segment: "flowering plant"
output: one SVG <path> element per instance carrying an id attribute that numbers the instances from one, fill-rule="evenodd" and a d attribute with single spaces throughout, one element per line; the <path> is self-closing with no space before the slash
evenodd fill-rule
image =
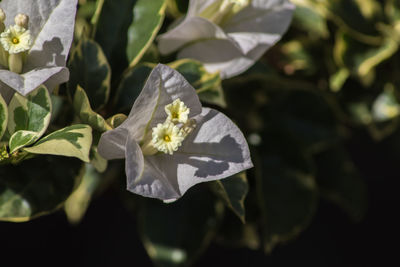
<path id="1" fill-rule="evenodd" d="M 69 255 L 81 255 L 93 265 L 104 265 L 104 257 L 116 264 L 132 260 L 130 251 L 135 250 L 139 267 L 142 247 L 147 253 L 143 261 L 153 261 L 156 266 L 190 266 L 207 248 L 219 254 L 229 246 L 228 257 L 222 257 L 225 265 L 237 266 L 236 258 L 244 251 L 246 264 L 260 266 L 252 258 L 270 259 L 275 247 L 295 238 L 309 225 L 314 215 L 327 227 L 341 216 L 333 212 L 321 219 L 316 207 L 331 202 L 344 210 L 353 221 L 361 221 L 366 210 L 367 189 L 360 173 L 372 173 L 369 168 L 359 171 L 361 162 L 383 162 L 382 175 L 389 165 L 388 155 L 397 155 L 399 124 L 398 58 L 400 14 L 399 1 L 387 0 L 384 5 L 375 0 L 119 0 L 0 0 L 0 221 L 15 222 L 35 221 L 27 224 L 0 223 L 5 248 L 0 250 L 8 256 L 6 249 L 36 253 L 38 232 L 53 242 L 42 242 L 38 249 L 57 249 L 56 259 L 65 251 L 59 247 L 68 243 L 67 265 L 76 265 L 77 259 Z M 70 234 L 92 251 L 77 245 L 77 253 L 71 253 Z M 299 240 L 292 243 L 297 253 L 311 253 Z M 41 232 L 34 228 L 55 219 L 56 226 Z M 205 256 L 200 265 L 216 265 Z M 2 264 L 8 266 L 6 259 L 15 257 L 2 257 Z M 285 260 L 296 259 L 283 253 Z M 80 225 L 72 229 L 69 224 Z M 18 240 L 16 245 L 9 240 Z"/>
<path id="2" fill-rule="evenodd" d="M 291 20 L 294 5 L 285 0 L 219 0 L 215 1 L 203 0 L 190 0 L 187 15 L 170 30 L 159 36 L 158 45 L 161 53 L 166 54 L 179 50 L 178 58 L 192 58 L 203 62 L 207 70 L 211 72 L 219 71 L 222 78 L 230 78 L 243 72 L 256 62 L 265 52 L 269 48 L 279 40 L 288 27 Z"/>

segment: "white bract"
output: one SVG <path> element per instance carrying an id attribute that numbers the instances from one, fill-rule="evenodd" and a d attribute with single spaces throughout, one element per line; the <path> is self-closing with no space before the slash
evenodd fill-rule
<path id="1" fill-rule="evenodd" d="M 148 197 L 157 198 L 164 200 L 174 200 L 182 196 L 189 188 L 198 183 L 224 178 L 252 167 L 248 146 L 244 137 L 240 130 L 231 120 L 221 113 L 213 109 L 203 108 L 193 87 L 176 71 L 164 65 L 159 64 L 151 73 L 140 95 L 136 100 L 128 117 L 120 126 L 103 134 L 100 139 L 98 149 L 99 153 L 106 159 L 112 159 L 125 158 L 125 167 L 127 178 L 127 187 L 129 191 Z"/>
<path id="2" fill-rule="evenodd" d="M 266 50 L 276 43 L 282 36 L 289 26 L 295 6 L 287 0 L 190 0 L 187 15 L 174 28 L 159 36 L 158 41 L 159 50 L 163 55 L 178 51 L 178 58 L 191 58 L 201 61 L 209 72 L 219 71 L 222 78 L 228 78 L 244 72 L 262 56 Z"/>
<path id="3" fill-rule="evenodd" d="M 70 47 L 72 42 L 74 27 L 77 4 L 77 0 L 2 0 L 0 3 L 0 93 L 7 102 L 16 91 L 23 95 L 25 95 L 32 91 L 42 84 L 45 84 L 50 91 L 57 85 L 67 81 L 69 77 L 68 69 L 65 66 Z"/>

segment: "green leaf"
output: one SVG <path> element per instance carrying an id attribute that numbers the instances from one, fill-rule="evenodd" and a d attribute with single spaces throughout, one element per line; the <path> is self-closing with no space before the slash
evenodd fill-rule
<path id="1" fill-rule="evenodd" d="M 4 100 L 0 93 L 0 141 L 7 128 L 8 118 L 8 110 L 7 105 Z"/>
<path id="2" fill-rule="evenodd" d="M 75 48 L 72 53 L 69 63 L 70 75 L 70 79 L 68 83 L 68 87 L 71 94 L 73 96 L 78 85 L 85 89 L 87 95 L 94 110 L 97 110 L 106 104 L 109 98 L 110 90 L 111 70 L 107 60 L 100 46 L 94 41 L 83 38 Z"/>
<path id="3" fill-rule="evenodd" d="M 114 115 L 108 119 L 107 118 L 107 122 L 113 129 L 117 127 L 123 123 L 126 119 L 128 117 L 124 114 L 119 113 Z"/>
<path id="4" fill-rule="evenodd" d="M 128 65 L 128 60 L 126 55 L 127 37 L 128 39 L 127 32 L 132 21 L 133 9 L 134 5 L 138 0 L 104 0 L 99 17 L 98 16 L 97 30 L 95 34 L 95 39 L 101 46 L 112 68 L 113 74 L 119 75 Z M 82 87 L 86 89 L 83 85 Z"/>
<path id="5" fill-rule="evenodd" d="M 246 196 L 248 192 L 248 185 L 245 171 L 231 177 L 216 181 L 212 183 L 212 187 L 214 191 L 223 201 L 228 208 L 229 208 L 239 217 L 243 224 L 245 223 L 245 212 L 244 201 Z"/>
<path id="6" fill-rule="evenodd" d="M 165 204 L 157 200 L 145 199 L 139 219 L 139 233 L 141 234 L 145 249 L 156 266 L 186 266 L 195 260 L 199 253 L 204 250 L 211 240 L 215 233 L 223 209 L 223 205 L 216 205 L 215 199 L 209 191 L 204 191 L 197 188 L 186 193 L 180 200 L 170 204 Z"/>
<path id="7" fill-rule="evenodd" d="M 261 164 L 256 168 L 261 168 L 261 173 L 257 176 L 256 185 L 258 192 L 258 197 L 262 214 L 264 241 L 264 247 L 266 252 L 271 252 L 274 247 L 278 244 L 293 238 L 299 234 L 309 223 L 314 214 L 317 203 L 317 188 L 313 176 L 309 171 L 292 164 L 286 158 L 276 154 L 274 155 L 266 155 L 262 157 Z"/>
<path id="8" fill-rule="evenodd" d="M 131 69 L 123 76 L 117 91 L 118 93 L 116 102 L 116 106 L 118 111 L 130 110 L 134 102 L 139 95 L 143 87 L 148 76 L 154 67 L 153 64 L 140 64 Z"/>
<path id="9" fill-rule="evenodd" d="M 316 179 L 321 196 L 329 200 L 344 209 L 353 220 L 358 222 L 364 217 L 367 206 L 367 198 L 366 185 L 357 172 L 354 166 L 344 148 L 340 146 L 335 146 L 330 149 L 323 152 L 315 156 L 315 158 L 317 169 Z"/>
<path id="10" fill-rule="evenodd" d="M 68 219 L 70 223 L 74 224 L 78 224 L 83 218 L 90 203 L 92 197 L 101 181 L 101 176 L 90 164 L 86 164 L 85 172 L 80 183 L 77 188 L 69 197 L 65 203 L 64 209 Z"/>
<path id="11" fill-rule="evenodd" d="M 130 63 L 130 68 L 136 65 L 142 57 L 153 41 L 161 26 L 164 19 L 166 6 L 166 0 L 154 0 L 150 1 L 146 0 L 137 0 L 133 9 L 133 21 L 128 30 L 127 56 Z"/>
<path id="12" fill-rule="evenodd" d="M 79 160 L 66 158 L 54 157 L 38 157 L 33 159 L 27 160 L 18 165 L 5 165 L 0 168 L 0 221 L 9 221 L 18 222 L 27 221 L 54 211 L 59 208 L 72 192 L 77 181 L 80 177 L 79 175 L 82 164 Z"/>
<path id="13" fill-rule="evenodd" d="M 90 105 L 89 100 L 84 90 L 79 86 L 78 86 L 75 92 L 73 103 L 74 108 L 75 112 L 78 116 L 82 123 L 90 125 L 93 129 L 100 132 L 104 132 L 112 129 L 107 123 L 103 117 L 97 113 L 93 111 Z"/>
<path id="14" fill-rule="evenodd" d="M 225 100 L 221 85 L 221 81 L 220 77 L 218 73 L 210 73 L 205 70 L 204 66 L 200 62 L 190 59 L 182 59 L 168 64 L 170 67 L 175 69 L 183 75 L 187 80 L 196 90 L 201 100 L 209 103 L 218 105 L 222 107 L 226 106 Z"/>
<path id="15" fill-rule="evenodd" d="M 108 165 L 108 161 L 99 154 L 96 146 L 93 145 L 91 150 L 90 153 L 90 161 L 91 165 L 95 168 L 97 172 L 102 173 L 106 170 Z"/>
<path id="16" fill-rule="evenodd" d="M 80 159 L 85 162 L 89 162 L 89 152 L 91 147 L 92 141 L 92 131 L 91 126 L 79 124 L 69 126 L 54 132 L 46 136 L 40 140 L 33 146 L 28 148 L 24 148 L 24 150 L 30 153 L 39 154 L 45 154 L 58 155 L 70 157 L 75 157 Z"/>
<path id="17" fill-rule="evenodd" d="M 34 143 L 46 130 L 50 122 L 51 117 L 52 105 L 50 96 L 46 87 L 42 85 L 30 93 L 25 97 L 19 94 L 15 94 L 11 100 L 8 108 L 9 118 L 7 127 L 8 131 L 11 135 L 10 142 L 9 140 L 10 153 L 12 153 L 20 148 Z"/>

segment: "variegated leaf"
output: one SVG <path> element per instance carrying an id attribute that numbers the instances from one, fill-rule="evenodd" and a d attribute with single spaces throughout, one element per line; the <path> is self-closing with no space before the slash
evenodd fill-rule
<path id="1" fill-rule="evenodd" d="M 108 119 L 107 118 L 107 123 L 113 128 L 115 128 L 122 124 L 124 120 L 128 117 L 124 114 L 120 113 L 118 114 L 116 114 Z"/>
<path id="2" fill-rule="evenodd" d="M 82 39 L 74 50 L 69 64 L 70 72 L 70 79 L 68 83 L 68 88 L 73 96 L 78 85 L 85 89 L 87 95 L 94 110 L 97 110 L 106 104 L 108 100 L 110 91 L 111 70 L 106 57 L 104 54 L 102 49 L 94 40 Z"/>
<path id="3" fill-rule="evenodd" d="M 22 147 L 32 144 L 43 135 L 49 125 L 51 117 L 52 105 L 50 96 L 46 87 L 43 85 L 33 91 L 25 97 L 17 93 L 13 97 L 10 102 L 8 108 L 9 119 L 8 120 L 7 130 L 11 136 L 9 144 L 11 153 Z"/>
<path id="4" fill-rule="evenodd" d="M 28 148 L 24 148 L 25 151 L 36 154 L 45 154 L 58 155 L 78 158 L 85 162 L 89 162 L 89 152 L 91 147 L 92 141 L 92 130 L 90 126 L 81 124 L 76 124 L 59 130 L 52 133 L 48 135 L 43 138 L 33 146 Z"/>
<path id="5" fill-rule="evenodd" d="M 73 103 L 74 108 L 75 112 L 80 118 L 81 122 L 89 125 L 95 130 L 100 132 L 104 132 L 112 129 L 107 123 L 103 117 L 97 113 L 92 110 L 89 100 L 84 90 L 78 85 L 78 86 L 75 92 Z"/>
<path id="6" fill-rule="evenodd" d="M 248 192 L 248 184 L 246 175 L 246 171 L 225 179 L 219 180 L 212 183 L 212 188 L 215 193 L 224 201 L 225 205 L 233 211 L 240 219 L 245 224 L 245 210 L 244 201 L 246 196 Z"/>
<path id="7" fill-rule="evenodd" d="M 128 34 L 127 55 L 130 62 L 130 67 L 135 66 L 139 61 L 142 57 L 153 41 L 161 26 L 165 15 L 166 4 L 166 0 L 154 0 L 150 1 L 146 0 L 138 0 L 135 4 L 133 11 L 133 21 L 128 30 Z"/>
<path id="8" fill-rule="evenodd" d="M 8 117 L 8 111 L 7 106 L 3 98 L 0 93 L 0 139 L 1 139 L 7 127 Z"/>

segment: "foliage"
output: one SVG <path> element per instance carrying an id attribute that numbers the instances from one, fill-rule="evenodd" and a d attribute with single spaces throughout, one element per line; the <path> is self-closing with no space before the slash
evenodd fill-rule
<path id="1" fill-rule="evenodd" d="M 156 110 L 144 105 L 129 112 L 137 99 L 143 99 L 142 88 L 151 83 L 149 76 L 160 62 L 180 73 L 186 81 L 180 83 L 181 88 L 194 88 L 201 105 L 223 112 L 239 127 L 248 143 L 254 168 L 247 170 L 242 169 L 229 177 L 195 186 L 173 203 L 164 203 L 158 200 L 135 196 L 125 190 L 117 190 L 123 197 L 121 202 L 137 220 L 140 238 L 147 253 L 156 266 L 187 266 L 193 264 L 213 241 L 273 253 L 276 247 L 294 239 L 308 227 L 321 201 L 328 201 L 342 209 L 355 224 L 362 221 L 367 210 L 367 187 L 348 148 L 348 142 L 367 132 L 375 142 L 387 141 L 396 154 L 399 128 L 400 102 L 400 6 L 398 0 L 292 0 L 296 10 L 286 1 L 279 14 L 289 15 L 281 26 L 275 21 L 279 16 L 268 17 L 274 34 L 239 35 L 224 24 L 205 22 L 197 17 L 189 19 L 183 16 L 189 11 L 185 0 L 80 0 L 75 21 L 75 35 L 66 65 L 70 73 L 68 82 L 64 84 L 65 64 L 57 62 L 53 67 L 44 61 L 47 71 L 55 70 L 41 80 L 30 72 L 29 79 L 41 82 L 32 89 L 27 83 L 14 88 L 10 76 L 0 83 L 0 220 L 18 222 L 30 220 L 64 208 L 70 222 L 76 224 L 83 220 L 91 200 L 112 186 L 127 188 L 122 158 L 133 149 L 126 140 L 142 130 L 139 126 L 120 135 L 124 142 L 114 144 L 120 151 L 108 157 L 101 154 L 102 136 L 126 130 L 126 125 L 134 125 L 130 118 L 151 117 L 146 122 L 150 123 Z M 240 71 L 215 69 L 221 62 L 213 62 L 214 58 L 225 58 L 234 44 L 243 53 L 233 61 L 241 63 Z M 189 156 L 185 159 L 200 158 L 204 164 L 217 162 L 210 154 Z M 185 180 L 176 182 L 178 198 L 190 187 Z M 158 171 L 148 159 L 155 155 L 145 155 L 142 169 Z M 182 24 L 191 29 L 192 36 L 182 37 L 178 31 Z M 267 38 L 269 42 L 253 45 L 248 54 L 243 52 L 250 42 Z M 207 36 L 196 33 L 199 23 L 207 24 Z M 2 0 L 1 9 L 13 11 L 11 2 Z M 41 65 L 29 65 L 26 71 L 40 71 Z M 45 11 L 49 18 L 43 24 L 59 23 Z M 174 48 L 170 54 L 163 53 L 162 45 Z M 144 138 L 135 137 L 135 146 L 142 146 Z M 284 33 L 292 13 L 293 19 L 288 31 Z M 33 57 L 29 52 L 25 56 L 39 61 L 40 55 Z M 51 30 L 45 28 L 40 34 L 51 34 Z M 187 51 L 199 53 L 190 59 Z M 131 165 L 126 171 L 141 168 Z M 0 78 L 6 72 L 1 65 Z M 0 58 L 5 55 L 0 47 Z"/>

